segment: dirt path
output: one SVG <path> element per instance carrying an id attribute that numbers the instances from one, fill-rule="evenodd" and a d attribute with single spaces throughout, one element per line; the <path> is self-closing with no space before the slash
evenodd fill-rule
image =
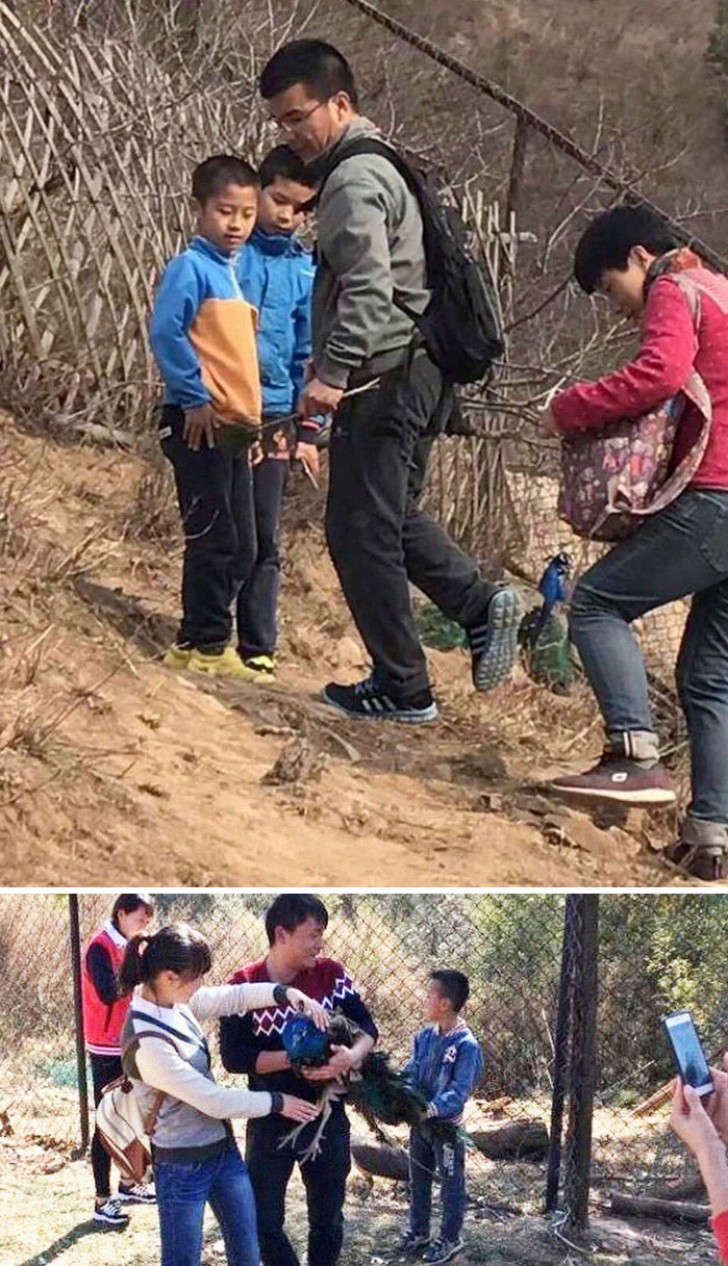
<path id="1" fill-rule="evenodd" d="M 203 682 L 165 671 L 154 658 L 173 635 L 179 555 L 173 536 L 150 542 L 139 530 L 166 524 L 166 492 L 136 459 L 98 449 L 64 447 L 20 434 L 7 417 L 0 419 L 0 439 L 11 444 L 15 459 L 0 491 L 0 689 L 0 880 L 3 884 L 306 885 L 359 886 L 639 885 L 674 882 L 656 863 L 643 834 L 597 829 L 582 815 L 567 815 L 532 790 L 532 784 L 595 750 L 598 739 L 593 707 L 585 691 L 566 701 L 547 694 L 522 677 L 488 697 L 473 695 L 463 652 L 431 654 L 443 720 L 423 729 L 350 722 L 316 701 L 321 686 L 333 673 L 354 677 L 363 663 L 316 527 L 302 529 L 300 514 L 288 528 L 283 608 L 283 663 L 276 687 Z M 285 748 L 282 772 L 266 780 Z"/>

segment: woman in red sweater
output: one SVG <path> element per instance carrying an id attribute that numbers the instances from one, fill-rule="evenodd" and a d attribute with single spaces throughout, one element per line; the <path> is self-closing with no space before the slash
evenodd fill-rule
<path id="1" fill-rule="evenodd" d="M 544 415 L 543 432 L 560 437 L 584 428 L 596 430 L 617 419 L 638 418 L 681 392 L 694 365 L 711 395 L 712 420 L 707 449 L 691 484 L 670 506 L 649 518 L 584 574 L 572 595 L 571 633 L 605 720 L 608 741 L 601 761 L 586 773 L 555 779 L 554 788 L 570 797 L 649 805 L 670 804 L 677 798 L 669 773 L 661 764 L 644 663 L 631 623 L 662 605 L 694 594 L 677 664 L 678 689 L 690 736 L 693 795 L 677 841 L 667 851 L 668 858 L 694 876 L 717 880 L 725 875 L 728 850 L 728 280 L 711 273 L 691 251 L 680 250 L 663 222 L 645 208 L 620 206 L 598 216 L 583 234 L 575 254 L 575 277 L 585 293 L 603 292 L 618 311 L 641 324 L 639 352 L 630 363 L 594 382 L 577 384 L 559 394 Z M 686 402 L 673 455 L 676 465 L 696 441 L 703 420 L 694 407 Z M 674 275 L 687 268 L 701 291 L 697 321 Z"/>
<path id="2" fill-rule="evenodd" d="M 696 1158 L 707 1191 L 712 1213 L 712 1227 L 720 1252 L 722 1262 L 728 1264 L 728 1164 L 725 1141 L 728 1136 L 728 1074 L 711 1069 L 715 1091 L 705 1102 L 692 1087 L 685 1086 L 678 1080 L 675 1087 L 670 1124 Z"/>
<path id="3" fill-rule="evenodd" d="M 147 927 L 154 913 L 154 901 L 148 893 L 125 893 L 116 897 L 108 920 L 90 939 L 85 948 L 82 969 L 82 995 L 85 1043 L 91 1066 L 95 1104 L 98 1105 L 103 1087 L 122 1075 L 121 1058 L 121 1034 L 130 1006 L 130 998 L 119 998 L 118 975 L 128 941 Z M 120 1182 L 118 1197 L 111 1197 L 111 1161 L 95 1129 L 91 1146 L 91 1159 L 96 1191 L 94 1220 L 107 1226 L 124 1228 L 130 1220 L 123 1206 L 128 1203 L 153 1203 L 154 1191 L 149 1185 Z"/>

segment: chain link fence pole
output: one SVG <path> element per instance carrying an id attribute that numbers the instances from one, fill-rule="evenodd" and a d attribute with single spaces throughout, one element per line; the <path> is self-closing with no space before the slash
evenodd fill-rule
<path id="1" fill-rule="evenodd" d="M 567 1227 L 576 1232 L 583 1232 L 588 1228 L 592 1148 L 592 1137 L 596 1074 L 596 1033 L 598 974 L 599 896 L 581 894 L 571 898 L 578 911 L 573 995 L 568 1142 L 568 1155 L 564 1187 Z"/>
<path id="2" fill-rule="evenodd" d="M 553 1082 L 545 1204 L 546 1212 L 551 1213 L 557 1208 L 561 1171 L 563 1122 L 565 1099 L 568 1083 L 567 1077 L 570 1029 L 572 1007 L 571 986 L 571 966 L 570 947 L 573 897 L 567 897 L 565 907 L 558 1005 L 554 1037 L 553 1066 Z"/>
<path id="3" fill-rule="evenodd" d="M 79 900 L 77 894 L 69 894 L 69 921 L 73 983 L 74 1011 L 74 1022 L 79 1113 L 80 1117 L 80 1147 L 83 1152 L 89 1147 L 89 1107 L 82 1002 L 81 971 L 81 942 Z"/>

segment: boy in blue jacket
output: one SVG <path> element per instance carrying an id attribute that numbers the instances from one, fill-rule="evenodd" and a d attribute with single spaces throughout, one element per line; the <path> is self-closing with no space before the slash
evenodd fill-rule
<path id="1" fill-rule="evenodd" d="M 249 164 L 229 154 L 206 158 L 192 173 L 192 192 L 197 214 L 197 232 L 186 249 L 168 263 L 158 290 L 151 322 L 150 343 L 166 388 L 159 434 L 163 452 L 172 464 L 185 540 L 182 581 L 182 618 L 177 637 L 163 659 L 169 667 L 257 681 L 257 675 L 246 667 L 231 642 L 233 601 L 254 563 L 254 522 L 250 449 L 260 429 L 261 407 L 254 308 L 243 296 L 237 273 L 237 256 L 255 227 L 259 178 Z"/>
<path id="2" fill-rule="evenodd" d="M 398 1252 L 418 1257 L 430 1264 L 447 1262 L 463 1248 L 461 1234 L 466 1207 L 465 1142 L 459 1130 L 466 1102 L 482 1077 L 484 1062 L 479 1043 L 459 1014 L 469 997 L 468 977 L 456 970 L 438 970 L 431 973 L 427 990 L 426 1013 L 429 1024 L 415 1036 L 412 1056 L 406 1069 L 428 1098 L 427 1121 L 411 1129 L 409 1154 L 411 1199 L 409 1226 L 398 1246 Z M 442 1205 L 441 1235 L 431 1241 L 430 1232 L 432 1186 L 436 1171 L 440 1173 Z"/>
<path id="3" fill-rule="evenodd" d="M 263 404 L 263 439 L 252 455 L 256 537 L 255 564 L 238 598 L 239 650 L 244 663 L 262 677 L 273 678 L 276 669 L 277 607 L 280 578 L 278 539 L 281 504 L 293 450 L 315 477 L 319 457 L 313 442 L 319 431 L 319 423 L 306 419 L 294 429 L 290 420 L 304 383 L 306 368 L 311 352 L 311 300 L 315 271 L 311 254 L 295 236 L 305 217 L 305 207 L 315 195 L 304 165 L 287 147 L 279 146 L 268 154 L 261 165 L 257 226 L 241 258 L 239 276 L 244 295 L 258 311 L 257 341 Z"/>

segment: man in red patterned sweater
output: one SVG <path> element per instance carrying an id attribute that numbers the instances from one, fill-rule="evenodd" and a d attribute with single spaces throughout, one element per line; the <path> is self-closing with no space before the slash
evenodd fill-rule
<path id="1" fill-rule="evenodd" d="M 359 1066 L 378 1038 L 377 1028 L 345 966 L 321 955 L 329 913 L 318 897 L 302 894 L 284 894 L 275 899 L 264 918 L 270 949 L 265 957 L 244 967 L 232 977 L 231 983 L 273 982 L 300 988 L 331 1011 L 338 1010 L 363 1030 L 350 1048 L 337 1047 L 325 1067 L 306 1071 L 305 1079 L 292 1069 L 281 1039 L 283 1026 L 293 1013 L 290 1008 L 267 1008 L 221 1020 L 220 1047 L 223 1066 L 230 1072 L 247 1074 L 250 1090 L 278 1091 L 315 1101 L 322 1082 L 337 1080 Z M 297 1137 L 296 1146 L 280 1146 L 291 1125 L 273 1117 L 248 1122 L 246 1134 L 246 1158 L 256 1200 L 261 1256 L 265 1266 L 299 1266 L 299 1260 L 284 1230 L 286 1189 L 295 1165 L 298 1161 L 307 1196 L 309 1226 L 308 1253 L 309 1266 L 335 1266 L 342 1249 L 346 1179 L 350 1168 L 349 1124 L 342 1100 L 336 1100 L 318 1153 L 310 1159 L 302 1159 L 319 1123 L 315 1121 Z"/>

